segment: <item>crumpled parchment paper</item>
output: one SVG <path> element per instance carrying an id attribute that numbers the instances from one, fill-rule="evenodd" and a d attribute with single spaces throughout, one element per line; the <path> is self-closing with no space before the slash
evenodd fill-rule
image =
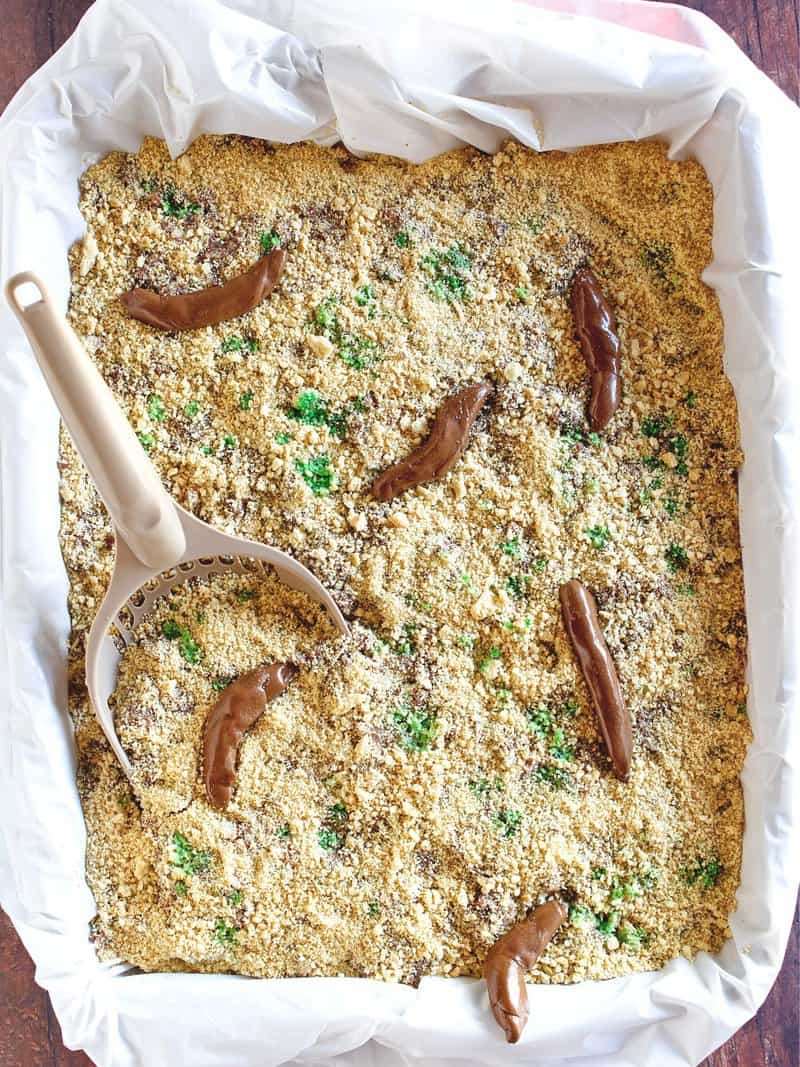
<path id="1" fill-rule="evenodd" d="M 268 1067 L 292 1060 L 323 1065 L 337 1057 L 364 1067 L 389 1067 L 422 1056 L 428 1064 L 463 1062 L 584 1067 L 666 1067 L 697 1063 L 754 1013 L 775 978 L 784 951 L 800 872 L 797 838 L 799 789 L 800 503 L 800 218 L 796 198 L 800 113 L 709 20 L 686 9 L 632 0 L 544 0 L 537 2 L 438 0 L 435 9 L 423 0 L 97 0 L 67 44 L 23 86 L 0 121 L 0 277 L 24 268 L 37 270 L 67 305 L 67 248 L 82 232 L 75 180 L 85 168 L 110 149 L 136 150 L 144 134 L 163 136 L 175 155 L 200 133 L 239 133 L 283 141 L 310 139 L 421 160 L 466 142 L 492 152 L 509 135 L 541 150 L 652 136 L 667 140 L 675 156 L 697 156 L 715 185 L 715 259 L 706 276 L 719 293 L 726 325 L 726 366 L 737 392 L 746 462 L 741 474 L 741 516 L 750 636 L 750 713 L 755 737 L 743 772 L 747 820 L 742 881 L 730 940 L 718 956 L 675 960 L 660 972 L 568 987 L 530 987 L 531 1019 L 519 1046 L 507 1046 L 490 1015 L 482 981 L 425 978 L 418 989 L 353 979 L 254 980 L 221 975 L 143 974 L 97 962 L 86 928 L 95 908 L 84 878 L 85 831 L 74 779 L 74 751 L 65 707 L 66 579 L 58 547 L 57 415 L 27 345 L 5 303 L 0 308 L 0 896 L 37 965 L 37 980 L 49 990 L 68 1046 L 84 1048 L 103 1067 L 190 1064 L 194 1067 Z"/>

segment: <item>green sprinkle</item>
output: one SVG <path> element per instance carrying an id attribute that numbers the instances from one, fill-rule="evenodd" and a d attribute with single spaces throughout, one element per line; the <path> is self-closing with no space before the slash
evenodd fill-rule
<path id="1" fill-rule="evenodd" d="M 380 913 L 380 906 L 378 900 L 373 900 L 368 903 L 367 909 L 368 915 L 372 918 L 376 918 Z"/>
<path id="2" fill-rule="evenodd" d="M 503 836 L 507 838 L 515 835 L 519 828 L 522 818 L 521 812 L 511 809 L 502 809 L 495 817 L 494 821 L 496 826 L 502 831 Z"/>
<path id="3" fill-rule="evenodd" d="M 150 398 L 148 405 L 148 415 L 155 421 L 163 421 L 166 417 L 166 412 L 161 398 L 154 394 Z"/>
<path id="4" fill-rule="evenodd" d="M 234 450 L 237 446 L 237 441 L 235 437 L 229 434 L 226 434 L 223 439 L 223 448 L 227 450 Z"/>
<path id="5" fill-rule="evenodd" d="M 514 290 L 514 295 L 521 303 L 526 304 L 528 300 L 529 294 L 527 288 L 521 285 Z"/>
<path id="6" fill-rule="evenodd" d="M 174 890 L 177 896 L 181 897 L 185 896 L 188 890 L 188 887 L 185 881 L 179 880 L 174 883 Z"/>
<path id="7" fill-rule="evenodd" d="M 689 559 L 687 554 L 683 547 L 675 543 L 671 543 L 664 554 L 669 572 L 674 574 L 679 570 L 686 569 L 689 564 Z"/>
<path id="8" fill-rule="evenodd" d="M 543 571 L 547 567 L 548 561 L 546 558 L 543 557 L 534 562 L 534 569 L 539 572 Z"/>
<path id="9" fill-rule="evenodd" d="M 393 720 L 398 732 L 400 746 L 408 751 L 417 752 L 429 749 L 434 739 L 436 731 L 436 714 L 424 707 L 420 708 L 414 708 L 407 705 L 403 705 L 393 712 Z"/>
<path id="10" fill-rule="evenodd" d="M 201 446 L 201 452 L 205 455 L 213 455 L 213 450 L 209 445 Z"/>
<path id="11" fill-rule="evenodd" d="M 254 394 L 249 391 L 240 395 L 239 400 L 239 407 L 241 410 L 248 411 L 251 409 L 252 402 L 254 398 Z"/>
<path id="12" fill-rule="evenodd" d="M 689 390 L 683 399 L 683 403 L 689 408 L 692 409 L 696 407 L 697 399 L 697 394 L 693 391 Z"/>
<path id="13" fill-rule="evenodd" d="M 236 598 L 239 603 L 243 603 L 251 601 L 255 599 L 257 595 L 256 591 L 249 589 L 242 589 L 236 592 Z"/>
<path id="14" fill-rule="evenodd" d="M 260 241 L 262 253 L 267 253 L 273 250 L 281 247 L 281 237 L 276 228 L 272 227 L 269 232 L 262 233 L 260 237 Z"/>
<path id="15" fill-rule="evenodd" d="M 399 248 L 408 248 L 411 244 L 411 240 L 407 231 L 401 230 L 396 233 L 394 237 L 394 243 Z"/>
<path id="16" fill-rule="evenodd" d="M 573 718 L 576 717 L 580 709 L 576 701 L 572 699 L 569 699 L 564 702 L 562 709 L 563 713 L 568 716 Z"/>
<path id="17" fill-rule="evenodd" d="M 173 865 L 186 875 L 190 876 L 204 871 L 210 866 L 211 858 L 208 853 L 194 848 L 182 833 L 175 831 L 172 837 Z"/>
<path id="18" fill-rule="evenodd" d="M 336 487 L 336 477 L 334 472 L 331 468 L 329 458 L 325 453 L 306 462 L 297 458 L 295 462 L 295 468 L 309 487 L 314 495 L 318 497 L 327 496 Z"/>
<path id="19" fill-rule="evenodd" d="M 604 549 L 610 537 L 610 532 L 606 526 L 596 525 L 585 530 L 589 538 L 591 544 L 593 548 L 600 550 Z"/>
<path id="20" fill-rule="evenodd" d="M 243 895 L 240 889 L 235 889 L 228 893 L 226 899 L 229 904 L 234 907 L 240 905 L 243 900 Z"/>
<path id="21" fill-rule="evenodd" d="M 347 809 L 343 803 L 339 801 L 329 807 L 327 813 L 327 818 L 333 821 L 340 822 L 346 819 L 348 814 Z"/>
<path id="22" fill-rule="evenodd" d="M 318 841 L 319 845 L 323 850 L 330 851 L 336 851 L 342 848 L 343 842 L 342 836 L 337 831 L 324 827 L 318 831 Z"/>
<path id="23" fill-rule="evenodd" d="M 169 188 L 162 194 L 161 209 L 164 214 L 175 218 L 184 219 L 201 211 L 201 204 L 194 202 L 187 202 L 182 194 L 171 188 Z"/>
<path id="24" fill-rule="evenodd" d="M 540 216 L 533 216 L 525 220 L 525 225 L 532 234 L 538 234 L 543 230 L 544 224 L 544 219 Z"/>
<path id="25" fill-rule="evenodd" d="M 144 449 L 149 454 L 156 444 L 155 438 L 151 433 L 143 432 L 139 432 L 137 436 Z"/>
<path id="26" fill-rule="evenodd" d="M 162 623 L 161 631 L 163 635 L 169 639 L 177 639 L 181 634 L 182 630 L 175 620 L 167 620 Z"/>
<path id="27" fill-rule="evenodd" d="M 469 574 L 463 572 L 460 577 L 460 581 L 462 585 L 470 589 L 472 585 L 472 580 Z"/>
<path id="28" fill-rule="evenodd" d="M 277 432 L 274 438 L 277 443 L 281 445 L 285 445 L 286 444 L 293 439 L 292 435 L 286 432 Z"/>
<path id="29" fill-rule="evenodd" d="M 237 930 L 236 928 L 228 924 L 225 919 L 220 917 L 217 920 L 214 927 L 214 935 L 217 942 L 229 949 L 235 947 Z"/>
<path id="30" fill-rule="evenodd" d="M 276 832 L 276 836 L 280 839 L 285 839 L 291 836 L 291 832 L 290 827 L 288 823 L 285 823 L 280 826 Z"/>
<path id="31" fill-rule="evenodd" d="M 518 537 L 513 537 L 515 538 L 500 543 L 500 548 L 503 553 L 514 558 L 519 558 L 520 554 L 520 547 Z"/>
<path id="32" fill-rule="evenodd" d="M 595 432 L 590 432 L 587 437 L 588 443 L 595 447 L 599 447 L 601 443 L 601 439 L 599 434 Z"/>
<path id="33" fill-rule="evenodd" d="M 196 399 L 192 399 L 187 404 L 184 410 L 185 414 L 188 418 L 194 418 L 198 413 L 200 409 L 199 403 Z"/>

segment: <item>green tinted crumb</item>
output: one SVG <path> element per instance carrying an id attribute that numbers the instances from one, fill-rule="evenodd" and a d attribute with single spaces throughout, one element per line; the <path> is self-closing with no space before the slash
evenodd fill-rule
<path id="1" fill-rule="evenodd" d="M 406 231 L 402 230 L 396 233 L 394 239 L 395 245 L 399 248 L 406 248 L 410 246 L 411 242 L 409 234 Z"/>
<path id="2" fill-rule="evenodd" d="M 149 453 L 154 448 L 156 443 L 155 438 L 151 433 L 141 432 L 137 434 L 137 436 L 145 451 Z"/>
<path id="3" fill-rule="evenodd" d="M 236 679 L 237 675 L 232 675 L 218 676 L 213 679 L 211 684 L 214 691 L 219 692 L 223 691 L 226 688 Z"/>
<path id="4" fill-rule="evenodd" d="M 583 931 L 596 930 L 596 917 L 593 911 L 588 907 L 584 905 L 571 905 L 569 909 L 569 920 L 575 928 Z"/>
<path id="5" fill-rule="evenodd" d="M 166 412 L 161 398 L 154 394 L 150 398 L 148 404 L 148 415 L 155 421 L 163 421 L 166 417 Z"/>
<path id="6" fill-rule="evenodd" d="M 433 250 L 423 257 L 421 265 L 429 276 L 427 288 L 431 296 L 438 300 L 445 300 L 450 303 L 457 301 L 463 302 L 469 298 L 468 277 L 470 270 L 471 256 L 460 244 L 455 244 L 446 250 Z"/>
<path id="7" fill-rule="evenodd" d="M 177 880 L 174 884 L 173 888 L 176 895 L 180 897 L 185 896 L 188 891 L 188 887 L 185 881 L 181 880 Z"/>
<path id="8" fill-rule="evenodd" d="M 200 409 L 200 406 L 197 400 L 191 399 L 187 404 L 184 410 L 187 417 L 191 419 L 197 415 Z"/>
<path id="9" fill-rule="evenodd" d="M 502 809 L 495 817 L 495 825 L 501 830 L 504 837 L 509 837 L 514 836 L 517 832 L 521 823 L 522 817 L 521 812 L 511 809 Z"/>
<path id="10" fill-rule="evenodd" d="M 221 348 L 224 353 L 235 352 L 246 352 L 253 355 L 258 349 L 258 343 L 255 338 L 248 336 L 242 337 L 235 334 L 224 339 Z"/>
<path id="11" fill-rule="evenodd" d="M 297 403 L 286 411 L 289 418 L 307 425 L 325 425 L 330 433 L 340 438 L 345 438 L 349 412 L 346 408 L 336 412 L 330 409 L 326 400 L 314 390 L 305 390 L 299 396 Z"/>
<path id="12" fill-rule="evenodd" d="M 396 709 L 393 715 L 393 720 L 398 732 L 400 745 L 408 751 L 419 752 L 430 748 L 436 732 L 436 714 L 424 707 L 415 708 L 405 704 Z"/>
<path id="13" fill-rule="evenodd" d="M 716 883 L 724 869 L 718 858 L 706 860 L 699 856 L 693 865 L 684 869 L 682 873 L 686 882 L 690 885 L 700 884 L 705 889 L 711 889 Z"/>
<path id="14" fill-rule="evenodd" d="M 161 629 L 163 635 L 170 640 L 179 640 L 179 653 L 189 664 L 196 664 L 203 657 L 199 646 L 188 629 L 179 625 L 175 620 L 171 619 L 164 622 Z"/>
<path id="15" fill-rule="evenodd" d="M 188 876 L 194 875 L 204 871 L 210 866 L 211 858 L 208 853 L 195 848 L 182 833 L 175 831 L 172 837 L 172 864 Z"/>
<path id="16" fill-rule="evenodd" d="M 260 237 L 261 251 L 265 254 L 273 250 L 281 247 L 281 237 L 276 228 L 272 227 L 269 232 L 262 233 Z"/>
<path id="17" fill-rule="evenodd" d="M 318 842 L 321 849 L 328 851 L 336 851 L 342 848 L 343 842 L 343 838 L 338 832 L 326 827 L 322 827 L 318 833 Z"/>
<path id="18" fill-rule="evenodd" d="M 528 302 L 529 294 L 528 289 L 524 286 L 519 286 L 514 290 L 514 294 L 518 301 L 524 304 Z"/>
<path id="19" fill-rule="evenodd" d="M 163 193 L 161 203 L 161 209 L 164 214 L 175 218 L 184 219 L 201 211 L 201 205 L 198 203 L 187 201 L 184 195 L 180 193 L 172 187 L 168 187 Z"/>
<path id="20" fill-rule="evenodd" d="M 552 716 L 546 707 L 538 706 L 539 707 L 529 708 L 527 712 L 529 727 L 534 734 L 539 737 L 544 739 L 548 734 L 552 726 Z"/>
<path id="21" fill-rule="evenodd" d="M 519 537 L 515 537 L 500 543 L 500 548 L 503 553 L 517 559 L 520 555 Z"/>
<path id="22" fill-rule="evenodd" d="M 667 563 L 667 567 L 670 573 L 675 573 L 679 570 L 688 568 L 689 563 L 688 555 L 683 547 L 676 543 L 671 543 L 665 551 L 665 558 Z"/>
<path id="23" fill-rule="evenodd" d="M 291 836 L 291 832 L 290 827 L 288 823 L 284 823 L 278 828 L 276 832 L 276 836 L 280 839 L 285 839 Z"/>
<path id="24" fill-rule="evenodd" d="M 235 947 L 237 931 L 236 928 L 228 924 L 224 918 L 220 917 L 216 921 L 214 928 L 214 936 L 217 942 L 229 949 Z"/>
<path id="25" fill-rule="evenodd" d="M 377 917 L 380 913 L 381 909 L 378 900 L 371 900 L 367 906 L 367 911 L 369 916 L 373 918 Z"/>
<path id="26" fill-rule="evenodd" d="M 274 438 L 276 442 L 281 445 L 286 444 L 293 439 L 292 435 L 286 432 L 277 432 Z"/>
<path id="27" fill-rule="evenodd" d="M 335 488 L 336 482 L 335 474 L 330 466 L 330 459 L 325 453 L 306 461 L 298 459 L 295 462 L 295 468 L 309 487 L 314 495 L 319 497 L 326 496 Z"/>
<path id="28" fill-rule="evenodd" d="M 561 767 L 554 765 L 541 764 L 537 768 L 535 773 L 538 780 L 546 783 L 556 790 L 565 789 L 572 784 L 573 779 L 571 774 Z"/>
<path id="29" fill-rule="evenodd" d="M 609 529 L 605 526 L 596 525 L 585 530 L 593 549 L 603 550 L 606 546 L 611 535 Z"/>
<path id="30" fill-rule="evenodd" d="M 240 395 L 239 400 L 239 408 L 245 411 L 249 411 L 251 408 L 254 395 L 252 392 L 248 391 Z"/>
<path id="31" fill-rule="evenodd" d="M 229 904 L 234 907 L 240 905 L 243 900 L 243 895 L 240 889 L 234 889 L 227 894 L 226 899 Z"/>
<path id="32" fill-rule="evenodd" d="M 505 584 L 505 589 L 513 599 L 518 600 L 523 599 L 526 593 L 529 579 L 526 575 L 512 575 L 507 578 Z"/>

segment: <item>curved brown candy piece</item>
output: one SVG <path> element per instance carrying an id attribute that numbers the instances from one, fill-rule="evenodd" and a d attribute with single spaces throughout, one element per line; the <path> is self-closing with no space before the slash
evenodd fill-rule
<path id="1" fill-rule="evenodd" d="M 528 997 L 524 977 L 539 959 L 552 937 L 568 916 L 567 908 L 558 901 L 550 901 L 536 907 L 528 919 L 518 924 L 496 942 L 489 951 L 483 965 L 483 974 L 486 980 L 491 1008 L 495 1018 L 502 1028 L 509 1043 L 517 1043 L 529 1017 Z"/>
<path id="2" fill-rule="evenodd" d="M 487 399 L 494 393 L 494 386 L 489 382 L 483 382 L 465 388 L 447 397 L 438 412 L 427 440 L 403 460 L 388 469 L 376 479 L 372 486 L 372 494 L 378 501 L 387 502 L 409 489 L 442 476 L 451 469 L 467 445 L 470 429 Z"/>
<path id="3" fill-rule="evenodd" d="M 601 430 L 607 425 L 619 406 L 622 396 L 620 345 L 615 316 L 602 291 L 598 280 L 589 268 L 580 268 L 572 279 L 571 304 L 575 333 L 591 376 L 591 396 L 589 406 L 590 428 L 595 431 Z"/>
<path id="4" fill-rule="evenodd" d="M 222 285 L 179 295 L 165 296 L 146 289 L 137 288 L 122 294 L 120 299 L 132 317 L 159 329 L 171 331 L 185 331 L 213 325 L 239 316 L 258 306 L 273 289 L 281 277 L 286 259 L 286 249 L 275 249 L 264 256 L 249 270 Z"/>
<path id="5" fill-rule="evenodd" d="M 225 808 L 230 800 L 234 783 L 238 751 L 243 735 L 263 714 L 268 703 L 281 694 L 298 671 L 292 663 L 272 663 L 260 666 L 239 677 L 225 688 L 207 718 L 204 729 L 203 752 L 204 781 L 208 800 L 214 807 Z"/>
<path id="6" fill-rule="evenodd" d="M 622 694 L 616 669 L 601 629 L 595 599 L 582 583 L 572 579 L 560 587 L 560 599 L 565 628 L 572 644 L 597 714 L 607 750 L 618 778 L 625 780 L 629 775 L 632 753 L 632 732 L 630 715 Z"/>

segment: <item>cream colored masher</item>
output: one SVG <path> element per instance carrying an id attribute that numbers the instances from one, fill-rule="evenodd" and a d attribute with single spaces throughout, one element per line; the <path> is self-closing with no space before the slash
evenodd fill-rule
<path id="1" fill-rule="evenodd" d="M 250 574 L 269 565 L 283 582 L 322 604 L 339 632 L 346 635 L 348 627 L 333 597 L 310 571 L 288 555 L 272 547 L 225 534 L 193 516 L 171 498 L 111 392 L 67 321 L 58 311 L 43 282 L 33 272 L 16 273 L 6 284 L 7 298 L 27 336 L 59 411 L 110 515 L 115 535 L 115 562 L 109 586 L 89 632 L 86 650 L 86 681 L 92 707 L 106 737 L 127 776 L 131 775 L 131 764 L 118 737 L 108 700 L 115 688 L 121 652 L 132 641 L 135 628 L 159 598 L 190 578 L 234 571 Z M 25 283 L 38 289 L 39 299 L 23 305 L 17 292 Z"/>

